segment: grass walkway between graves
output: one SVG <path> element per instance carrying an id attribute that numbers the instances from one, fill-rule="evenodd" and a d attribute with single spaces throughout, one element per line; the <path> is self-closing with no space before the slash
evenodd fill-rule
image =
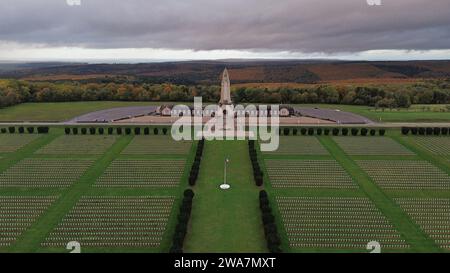
<path id="1" fill-rule="evenodd" d="M 190 225 L 184 248 L 185 252 L 209 252 L 218 253 L 231 252 L 235 253 L 250 252 L 267 252 L 258 202 L 259 188 L 255 186 L 252 176 L 251 164 L 249 158 L 247 141 L 206 141 L 198 180 L 194 190 L 196 194 L 194 199 Z M 224 159 L 228 157 L 230 161 L 228 168 L 228 181 L 231 185 L 231 189 L 223 191 L 218 188 L 223 180 Z"/>
<path id="2" fill-rule="evenodd" d="M 415 224 L 401 208 L 379 188 L 363 170 L 336 144 L 331 137 L 321 137 L 320 140 L 322 144 L 326 147 L 335 158 L 357 182 L 361 189 L 374 203 L 377 207 L 387 218 L 400 233 L 410 246 L 412 252 L 441 252 L 442 250 L 435 244 L 433 240 L 426 236 L 419 226 Z"/>

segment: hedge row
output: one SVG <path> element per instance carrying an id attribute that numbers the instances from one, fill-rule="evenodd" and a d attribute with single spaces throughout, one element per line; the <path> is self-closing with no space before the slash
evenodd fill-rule
<path id="1" fill-rule="evenodd" d="M 263 221 L 265 237 L 267 241 L 267 247 L 271 253 L 281 253 L 282 251 L 280 247 L 281 241 L 275 222 L 275 218 L 270 207 L 270 203 L 267 192 L 265 190 L 261 190 L 259 195 L 261 214 L 262 212 L 262 221 Z"/>
<path id="2" fill-rule="evenodd" d="M 249 153 L 253 169 L 253 173 L 255 182 L 258 187 L 263 185 L 263 173 L 258 162 L 257 153 L 255 147 L 255 141 L 253 140 L 249 140 L 248 143 L 249 149 Z"/>
<path id="3" fill-rule="evenodd" d="M 403 135 L 410 135 L 408 134 L 417 135 L 433 135 L 437 136 L 442 135 L 449 135 L 450 133 L 450 128 L 446 128 L 436 127 L 433 128 L 429 127 L 423 128 L 425 127 L 402 127 L 401 131 Z"/>
<path id="4" fill-rule="evenodd" d="M 0 132 L 3 134 L 8 133 L 13 134 L 17 132 L 17 133 L 22 134 L 26 133 L 33 134 L 35 131 L 40 134 L 46 134 L 50 131 L 49 127 L 44 126 L 36 127 L 25 127 L 21 126 L 16 128 L 17 127 L 0 128 Z"/>
<path id="5" fill-rule="evenodd" d="M 121 127 L 98 127 L 100 128 L 92 127 L 88 128 L 82 127 L 83 128 L 75 127 L 71 128 L 67 127 L 65 129 L 65 134 L 69 135 L 70 134 L 76 135 L 80 134 L 84 135 L 89 134 L 93 135 L 97 134 L 101 135 L 106 134 L 111 135 L 115 134 L 120 135 L 124 134 L 129 135 L 133 134 L 138 135 L 144 134 L 145 135 L 150 135 L 151 131 L 150 128 L 146 127 L 145 128 L 135 127 L 132 128 L 128 127 L 123 128 Z M 157 136 L 160 132 L 160 129 L 156 128 L 153 128 L 153 134 Z M 161 129 L 162 134 L 167 135 L 169 129 L 165 128 Z"/>
<path id="6" fill-rule="evenodd" d="M 187 233 L 187 228 L 191 213 L 192 207 L 192 203 L 195 193 L 190 189 L 184 190 L 184 195 L 180 209 L 178 217 L 178 221 L 173 238 L 172 245 L 170 251 L 172 253 L 182 253 L 183 251 L 184 240 Z"/>
<path id="7" fill-rule="evenodd" d="M 357 128 L 341 128 L 343 129 L 337 128 L 291 128 L 280 128 L 280 135 L 284 135 L 287 136 L 291 134 L 295 136 L 300 134 L 301 135 L 307 135 L 311 136 L 316 135 L 320 136 L 321 135 L 326 135 L 326 136 L 330 135 L 337 136 L 339 135 L 346 136 L 350 135 L 355 136 L 359 135 L 363 136 L 367 136 L 369 135 L 373 136 L 377 135 L 377 129 Z M 386 131 L 385 129 L 378 129 L 378 135 L 383 136 L 385 135 Z"/>
<path id="8" fill-rule="evenodd" d="M 197 180 L 200 167 L 204 146 L 204 139 L 200 140 L 197 147 L 195 159 L 193 165 L 192 165 L 190 174 L 188 182 L 189 182 L 189 185 L 193 186 L 195 185 Z"/>

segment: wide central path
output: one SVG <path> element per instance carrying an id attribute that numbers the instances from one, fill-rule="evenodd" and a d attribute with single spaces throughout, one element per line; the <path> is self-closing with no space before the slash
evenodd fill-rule
<path id="1" fill-rule="evenodd" d="M 258 200 L 259 191 L 253 182 L 251 165 L 246 141 L 206 141 L 198 180 L 194 190 L 196 194 L 193 205 L 190 228 L 185 243 L 184 252 L 267 252 L 266 243 L 264 237 Z M 219 186 L 223 180 L 224 159 L 228 157 L 230 161 L 228 167 L 228 181 L 232 188 L 226 191 L 220 190 Z"/>

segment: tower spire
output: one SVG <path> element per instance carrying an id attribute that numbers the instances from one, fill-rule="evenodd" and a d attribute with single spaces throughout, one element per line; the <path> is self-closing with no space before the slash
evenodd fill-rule
<path id="1" fill-rule="evenodd" d="M 230 81 L 229 74 L 227 68 L 225 68 L 222 75 L 221 93 L 220 102 L 218 102 L 222 105 L 227 105 L 232 104 L 231 95 Z"/>

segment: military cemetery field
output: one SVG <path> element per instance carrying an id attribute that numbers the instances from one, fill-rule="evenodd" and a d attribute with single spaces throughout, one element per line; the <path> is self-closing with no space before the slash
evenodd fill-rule
<path id="1" fill-rule="evenodd" d="M 79 134 L 66 134 L 63 127 L 52 127 L 48 134 L 3 132 L 0 138 L 0 252 L 69 252 L 65 245 L 73 240 L 79 242 L 83 252 L 169 252 L 177 225 L 179 209 L 183 198 L 183 191 L 190 188 L 195 194 L 183 248 L 184 252 L 269 252 L 257 197 L 263 188 L 268 194 L 283 252 L 368 252 L 366 245 L 372 241 L 380 242 L 382 252 L 450 252 L 450 177 L 449 136 L 403 136 L 399 129 L 389 129 L 384 136 L 362 136 L 323 134 L 293 135 L 292 127 L 288 136 L 281 136 L 279 149 L 274 152 L 256 152 L 265 179 L 262 186 L 255 185 L 247 141 L 205 141 L 196 185 L 189 186 L 188 179 L 199 141 L 175 142 L 159 128 L 157 136 L 154 130 L 123 130 L 122 134 L 105 129 L 91 134 L 89 130 L 83 134 L 80 126 Z M 223 168 L 226 157 L 230 160 L 227 174 L 231 189 L 224 191 L 218 189 L 224 178 Z"/>

